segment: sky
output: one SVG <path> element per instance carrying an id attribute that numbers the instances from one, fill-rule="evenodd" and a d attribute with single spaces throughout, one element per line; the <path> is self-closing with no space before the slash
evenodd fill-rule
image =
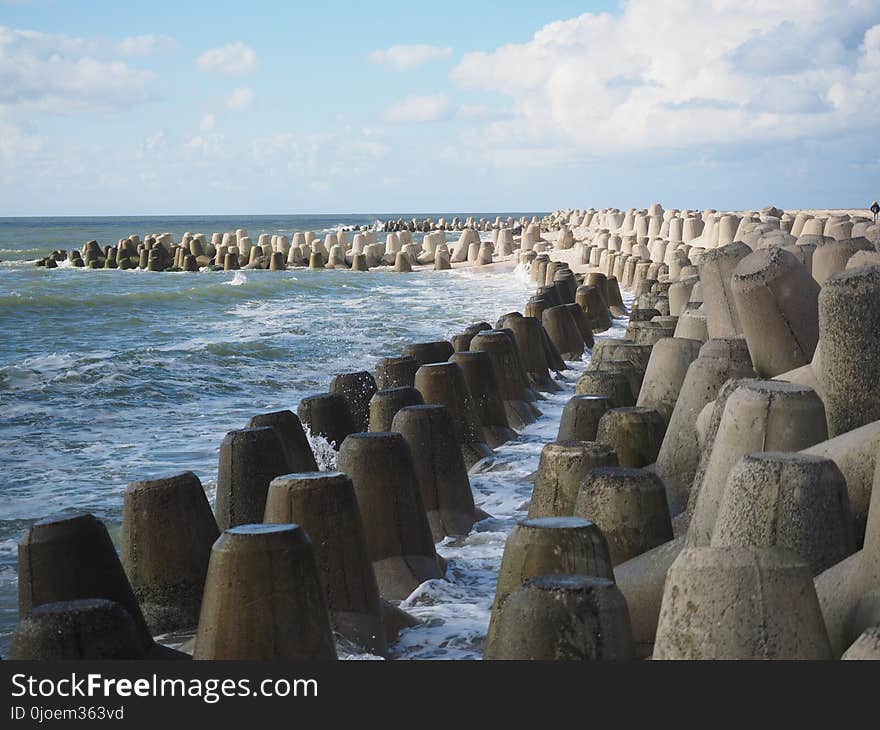
<path id="1" fill-rule="evenodd" d="M 876 0 L 742 0 L 514 1 L 374 2 L 129 2 L 54 0 L 0 0 L 0 216 L 533 211 L 577 207 L 645 207 L 654 202 L 678 208 L 857 207 L 880 196 L 880 2 Z"/>

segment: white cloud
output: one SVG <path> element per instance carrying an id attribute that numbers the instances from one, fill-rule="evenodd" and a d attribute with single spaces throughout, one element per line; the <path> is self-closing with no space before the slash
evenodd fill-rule
<path id="1" fill-rule="evenodd" d="M 311 185 L 315 184 L 322 185 L 338 178 L 345 179 L 352 175 L 371 174 L 376 171 L 376 162 L 390 154 L 390 148 L 377 140 L 375 130 L 357 130 L 347 127 L 338 131 L 307 134 L 287 132 L 280 132 L 254 139 L 251 144 L 251 155 L 261 175 L 281 178 L 287 181 L 293 178 L 301 179 Z"/>
<path id="2" fill-rule="evenodd" d="M 223 138 L 219 135 L 197 135 L 188 139 L 183 145 L 184 151 L 188 154 L 206 157 L 217 153 L 221 148 Z"/>
<path id="3" fill-rule="evenodd" d="M 166 151 L 170 148 L 170 142 L 169 137 L 164 129 L 160 129 L 146 137 L 140 145 L 136 153 L 136 157 L 141 160 L 150 159 L 154 159 L 163 156 Z"/>
<path id="4" fill-rule="evenodd" d="M 214 71 L 229 76 L 242 76 L 247 75 L 255 71 L 258 65 L 258 59 L 255 51 L 245 43 L 238 41 L 218 48 L 209 50 L 200 55 L 197 61 L 198 68 L 204 72 Z"/>
<path id="5" fill-rule="evenodd" d="M 409 70 L 430 61 L 448 58 L 452 55 L 452 49 L 448 47 L 442 47 L 425 44 L 412 44 L 408 45 L 400 44 L 384 49 L 372 51 L 368 56 L 371 61 L 400 70 Z"/>
<path id="6" fill-rule="evenodd" d="M 489 106 L 482 104 L 460 104 L 455 114 L 460 118 L 473 120 L 478 119 L 486 119 L 498 115 Z"/>
<path id="7" fill-rule="evenodd" d="M 76 108 L 108 107 L 112 108 L 127 107 L 151 97 L 155 77 L 152 72 L 134 69 L 117 60 L 99 58 L 101 47 L 93 41 L 59 34 L 49 34 L 0 26 L 0 104 L 16 105 L 56 112 L 66 112 Z"/>
<path id="8" fill-rule="evenodd" d="M 551 149 L 593 155 L 656 149 L 680 149 L 743 142 L 784 142 L 836 134 L 875 126 L 880 107 L 880 6 L 875 0 L 727 0 L 672 0 L 662 3 L 651 0 L 629 0 L 618 15 L 588 13 L 544 26 L 527 43 L 506 45 L 489 52 L 466 53 L 451 76 L 465 87 L 509 96 L 511 118 L 492 122 L 474 136 L 474 144 L 511 154 L 516 150 Z"/>
<path id="9" fill-rule="evenodd" d="M 249 87 L 241 87 L 233 91 L 227 101 L 227 105 L 231 110 L 240 111 L 246 110 L 251 107 L 255 99 L 254 91 Z"/>
<path id="10" fill-rule="evenodd" d="M 37 152 L 42 149 L 43 141 L 39 138 L 28 133 L 18 126 L 5 118 L 2 108 L 0 108 L 0 159 L 10 163 Z"/>
<path id="11" fill-rule="evenodd" d="M 173 38 L 165 35 L 159 35 L 147 34 L 127 37 L 120 41 L 117 47 L 120 54 L 124 56 L 146 56 L 160 53 L 172 49 L 176 44 Z"/>
<path id="12" fill-rule="evenodd" d="M 200 124 L 200 130 L 206 132 L 212 131 L 216 125 L 216 115 L 209 113 L 202 117 Z"/>
<path id="13" fill-rule="evenodd" d="M 444 94 L 424 95 L 426 96 L 411 95 L 401 102 L 391 106 L 386 113 L 386 119 L 391 122 L 398 123 L 420 123 L 440 120 L 447 117 L 449 113 L 450 101 L 449 97 Z"/>

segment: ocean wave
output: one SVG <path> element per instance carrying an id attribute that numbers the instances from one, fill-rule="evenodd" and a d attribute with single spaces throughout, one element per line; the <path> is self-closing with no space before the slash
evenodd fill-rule
<path id="1" fill-rule="evenodd" d="M 17 391 L 48 388 L 72 380 L 77 381 L 91 374 L 103 372 L 109 362 L 119 355 L 109 351 L 96 351 L 87 353 L 55 353 L 27 358 L 18 363 L 0 367 L 0 390 Z"/>
<path id="2" fill-rule="evenodd" d="M 0 256 L 12 254 L 15 255 L 33 255 L 39 257 L 42 255 L 46 255 L 52 252 L 45 247 L 34 248 L 0 248 Z"/>
<path id="3" fill-rule="evenodd" d="M 199 277 L 199 274 L 180 272 L 176 277 L 174 273 L 156 274 L 152 272 L 136 270 L 140 276 L 162 276 L 155 280 L 156 287 L 145 286 L 132 289 L 112 288 L 119 278 L 131 276 L 131 272 L 122 272 L 115 270 L 93 271 L 81 268 L 91 274 L 85 287 L 80 286 L 84 281 L 58 283 L 57 288 L 31 287 L 30 291 L 10 291 L 0 294 L 0 311 L 13 308 L 19 310 L 26 305 L 29 312 L 33 310 L 56 310 L 60 308 L 75 308 L 86 305 L 91 309 L 108 305 L 123 306 L 130 304 L 164 304 L 197 299 L 215 303 L 253 297 L 260 297 L 282 292 L 288 286 L 293 277 L 272 275 L 251 277 L 236 271 L 230 280 L 228 274 L 217 272 L 205 274 L 206 282 L 194 278 L 195 286 L 169 286 L 172 277 L 176 283 L 181 277 Z"/>

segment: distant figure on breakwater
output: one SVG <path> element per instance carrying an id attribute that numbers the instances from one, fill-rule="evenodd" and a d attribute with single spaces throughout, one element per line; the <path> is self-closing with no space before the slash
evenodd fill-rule
<path id="1" fill-rule="evenodd" d="M 870 210 L 873 215 L 873 221 L 876 225 L 878 218 L 878 214 L 880 214 L 880 204 L 876 200 L 871 204 Z"/>

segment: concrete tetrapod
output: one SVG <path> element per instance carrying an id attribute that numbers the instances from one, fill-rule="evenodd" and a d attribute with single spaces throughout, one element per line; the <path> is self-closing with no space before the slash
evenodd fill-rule
<path id="1" fill-rule="evenodd" d="M 411 452 L 405 438 L 400 433 L 357 433 L 348 437 L 341 447 L 337 464 L 338 469 L 349 475 L 353 483 L 365 531 L 368 556 L 372 563 L 380 594 L 390 600 L 404 600 L 424 581 L 444 578 L 444 572 L 434 547 L 434 541 L 421 496 Z"/>
<path id="2" fill-rule="evenodd" d="M 205 660 L 298 661 L 337 659 L 326 600 L 319 576 L 314 549 L 304 529 L 296 524 L 247 524 L 227 529 L 213 546 L 201 611 L 193 658 Z"/>
<path id="3" fill-rule="evenodd" d="M 587 316 L 594 333 L 604 332 L 610 328 L 612 324 L 611 315 L 599 287 L 594 285 L 584 285 L 577 288 L 576 303 L 581 306 Z"/>
<path id="4" fill-rule="evenodd" d="M 588 370 L 600 370 L 604 364 L 621 362 L 631 364 L 635 377 L 633 383 L 635 390 L 632 397 L 636 398 L 641 387 L 653 347 L 652 345 L 635 343 L 627 339 L 603 338 L 597 343 Z"/>
<path id="5" fill-rule="evenodd" d="M 556 441 L 596 441 L 599 421 L 604 413 L 611 408 L 611 402 L 608 397 L 600 395 L 575 395 L 565 404 L 561 417 Z"/>
<path id="6" fill-rule="evenodd" d="M 347 402 L 341 395 L 330 393 L 324 393 L 302 399 L 298 407 L 297 413 L 302 423 L 308 427 L 312 435 L 321 436 L 327 440 L 336 450 L 346 437 L 357 430 L 355 423 Z"/>
<path id="7" fill-rule="evenodd" d="M 299 417 L 290 410 L 283 410 L 264 414 L 260 414 L 251 418 L 248 424 L 248 428 L 273 427 L 280 438 L 287 457 L 288 466 L 286 471 L 293 472 L 317 471 L 318 469 L 314 453 L 311 448 Z"/>
<path id="8" fill-rule="evenodd" d="M 288 458 L 276 429 L 272 427 L 260 427 L 232 431 L 227 434 L 220 447 L 215 509 L 217 524 L 221 530 L 238 525 L 261 521 L 265 508 L 265 501 L 270 481 L 288 470 Z"/>
<path id="9" fill-rule="evenodd" d="M 421 366 L 416 375 L 416 388 L 422 395 L 426 404 L 446 405 L 453 422 L 455 435 L 467 467 L 469 470 L 478 462 L 494 453 L 485 441 L 476 406 L 469 390 L 461 367 L 455 363 L 445 362 Z"/>
<path id="10" fill-rule="evenodd" d="M 611 409 L 601 417 L 598 427 L 596 440 L 609 446 L 616 452 L 619 465 L 626 467 L 641 468 L 655 462 L 661 445 L 666 424 L 658 411 L 650 408 L 627 407 Z"/>
<path id="11" fill-rule="evenodd" d="M 656 321 L 656 318 L 662 316 L 658 314 L 651 320 L 639 322 L 630 321 L 626 331 L 626 337 L 630 339 L 636 344 L 649 345 L 653 346 L 659 341 L 664 338 L 674 337 L 675 326 L 660 321 Z"/>
<path id="12" fill-rule="evenodd" d="M 556 347 L 550 339 L 542 324 L 540 330 L 546 360 L 550 370 L 560 373 L 567 369 L 567 365 Z M 537 314 L 533 317 L 541 322 L 541 314 Z M 527 316 L 528 314 L 528 304 L 527 306 Z"/>
<path id="13" fill-rule="evenodd" d="M 777 546 L 790 549 L 807 562 L 814 576 L 856 552 L 853 527 L 844 477 L 832 460 L 799 453 L 764 452 L 744 455 L 731 469 L 721 501 L 711 541 L 712 547 L 750 547 Z"/>
<path id="14" fill-rule="evenodd" d="M 615 579 L 626 599 L 630 612 L 630 616 L 637 656 L 641 658 L 650 656 L 653 649 L 663 592 L 668 570 L 685 546 L 686 535 L 681 535 L 616 566 L 614 570 Z"/>
<path id="15" fill-rule="evenodd" d="M 623 302 L 617 277 L 613 276 L 607 276 L 605 280 L 606 290 L 606 299 L 609 309 L 614 317 L 622 317 L 627 316 L 629 312 Z M 593 283 L 588 276 L 584 283 L 588 284 Z"/>
<path id="16" fill-rule="evenodd" d="M 819 337 L 818 318 L 819 285 L 814 281 L 808 269 L 792 254 L 780 248 L 773 247 L 758 250 L 742 259 L 733 274 L 730 286 L 743 333 L 746 340 L 755 370 L 759 376 L 769 378 L 807 364 L 812 360 Z"/>
<path id="17" fill-rule="evenodd" d="M 484 322 L 468 326 L 463 333 L 452 337 L 451 341 L 456 353 L 469 351 L 471 341 L 475 335 L 484 330 L 493 329 L 489 323 Z"/>
<path id="18" fill-rule="evenodd" d="M 584 310 L 578 304 L 572 303 L 564 305 L 570 313 L 584 344 L 584 349 L 592 349 L 595 343 L 590 322 Z"/>
<path id="19" fill-rule="evenodd" d="M 370 400 L 377 391 L 377 384 L 371 373 L 364 371 L 336 375 L 331 382 L 329 392 L 341 396 L 347 403 L 353 420 L 356 431 L 367 431 L 369 426 L 369 408 Z"/>
<path id="20" fill-rule="evenodd" d="M 497 613 L 491 638 L 487 643 L 483 658 L 487 660 L 537 660 L 552 661 L 627 660 L 633 658 L 633 642 L 626 601 L 612 580 L 580 575 L 544 575 L 528 580 L 512 592 Z"/>
<path id="21" fill-rule="evenodd" d="M 794 452 L 827 440 L 823 403 L 813 390 L 807 387 L 776 381 L 751 381 L 738 386 L 727 399 L 713 443 L 710 444 L 702 479 L 696 479 L 689 500 L 689 511 L 692 515 L 688 530 L 688 545 L 709 545 L 713 533 L 719 506 L 723 497 L 728 476 L 735 463 L 743 456 L 749 453 L 763 451 Z"/>
<path id="22" fill-rule="evenodd" d="M 526 384 L 526 377 L 520 362 L 514 338 L 503 330 L 492 330 L 482 332 L 475 336 L 471 343 L 471 351 L 479 351 L 486 352 L 492 360 L 492 366 L 498 382 L 510 426 L 515 429 L 520 429 L 534 422 L 539 412 L 530 402 L 534 396 L 529 394 Z"/>
<path id="23" fill-rule="evenodd" d="M 402 386 L 400 387 L 393 387 L 377 391 L 373 396 L 369 405 L 369 432 L 388 432 L 392 430 L 391 424 L 396 413 L 404 407 L 424 404 L 424 399 L 419 391 L 413 387 Z"/>
<path id="24" fill-rule="evenodd" d="M 672 514 L 676 515 L 685 509 L 692 484 L 699 464 L 700 449 L 695 425 L 699 414 L 706 405 L 715 398 L 720 388 L 728 379 L 755 376 L 746 344 L 742 338 L 711 340 L 701 347 L 699 356 L 688 368 L 657 458 L 656 472 L 666 487 Z"/>
<path id="25" fill-rule="evenodd" d="M 509 317 L 501 324 L 512 332 L 524 368 L 530 384 L 535 389 L 542 392 L 557 392 L 562 388 L 551 377 L 544 342 L 546 335 L 540 320 L 535 317 Z"/>
<path id="26" fill-rule="evenodd" d="M 45 604 L 71 601 L 79 599 L 106 599 L 117 603 L 128 612 L 135 624 L 138 646 L 149 659 L 187 659 L 186 655 L 161 646 L 154 642 L 137 600 L 106 528 L 102 522 L 88 512 L 46 518 L 33 524 L 18 545 L 18 586 L 20 619 L 26 616 L 36 607 Z"/>
<path id="27" fill-rule="evenodd" d="M 692 339 L 700 341 L 704 343 L 708 341 L 708 334 L 705 314 L 702 308 L 688 308 L 681 312 L 675 329 L 674 336 L 678 338 Z"/>
<path id="28" fill-rule="evenodd" d="M 402 435 L 409 446 L 423 503 L 435 543 L 449 536 L 464 535 L 469 533 L 476 522 L 486 518 L 486 514 L 476 508 L 467 473 L 467 469 L 455 436 L 452 418 L 447 408 L 441 405 L 424 405 L 405 408 L 396 413 L 391 430 Z"/>
<path id="29" fill-rule="evenodd" d="M 596 286 L 602 299 L 602 300 L 607 308 L 611 302 L 608 297 L 609 288 L 608 287 L 606 274 L 596 271 L 592 271 L 585 274 L 583 284 L 585 286 Z"/>
<path id="30" fill-rule="evenodd" d="M 136 625 L 130 614 L 117 602 L 104 599 L 78 599 L 39 605 L 21 618 L 12 635 L 10 659 L 38 661 L 95 660 L 129 660 L 145 658 L 144 647 Z"/>
<path id="31" fill-rule="evenodd" d="M 880 419 L 880 267 L 864 267 L 844 271 L 830 277 L 823 286 L 819 298 L 819 321 L 821 348 L 821 356 L 818 369 L 826 406 L 829 436 L 833 437 Z"/>
<path id="32" fill-rule="evenodd" d="M 859 551 L 820 574 L 815 581 L 821 607 L 835 656 L 839 656 L 865 629 L 880 623 L 880 460 L 876 459 L 878 451 L 874 437 L 863 441 L 872 446 L 871 454 L 861 454 L 858 445 L 851 450 L 854 457 L 863 456 L 863 461 L 868 461 L 870 455 L 875 456 L 875 468 L 866 525 L 864 532 L 864 546 Z M 830 456 L 836 459 L 849 480 L 852 475 L 843 467 L 838 453 Z M 825 443 L 839 442 L 852 436 L 847 434 Z M 862 431 L 870 431 L 869 427 L 863 427 Z M 808 450 L 815 453 L 816 448 Z"/>
<path id="33" fill-rule="evenodd" d="M 270 485 L 265 516 L 265 523 L 291 523 L 300 525 L 310 537 L 315 550 L 320 580 L 324 589 L 334 629 L 343 636 L 355 642 L 373 654 L 384 656 L 388 650 L 379 593 L 371 562 L 368 557 L 365 532 L 351 478 L 340 472 L 315 473 L 292 473 L 274 479 Z"/>
<path id="34" fill-rule="evenodd" d="M 510 428 L 506 412 L 489 353 L 479 351 L 455 352 L 449 360 L 461 368 L 467 387 L 471 394 L 482 429 L 483 438 L 490 448 L 496 448 L 516 438 L 516 432 Z"/>
<path id="35" fill-rule="evenodd" d="M 583 373 L 576 384 L 576 395 L 587 395 L 602 396 L 608 399 L 609 407 L 616 408 L 633 406 L 635 401 L 631 379 L 626 373 L 624 364 L 615 364 L 601 370 L 594 370 Z"/>
<path id="36" fill-rule="evenodd" d="M 805 449 L 804 453 L 831 459 L 838 467 L 845 477 L 854 526 L 856 544 L 861 545 L 865 540 L 867 522 L 871 503 L 877 458 L 880 453 L 880 421 L 876 421 Z"/>
<path id="37" fill-rule="evenodd" d="M 566 441 L 546 444 L 542 449 L 529 511 L 529 518 L 571 516 L 574 512 L 575 503 L 581 483 L 591 469 L 601 466 L 617 466 L 617 455 L 610 446 L 596 442 Z"/>
<path id="38" fill-rule="evenodd" d="M 825 660 L 833 658 L 808 565 L 791 551 L 777 547 L 699 547 L 684 549 L 670 569 L 666 580 L 653 659 L 706 660 Z"/>
<path id="39" fill-rule="evenodd" d="M 753 251 L 749 246 L 741 242 L 735 242 L 713 249 L 707 250 L 701 257 L 699 262 L 700 282 L 703 290 L 709 339 L 734 338 L 743 335 L 736 304 L 731 289 L 731 278 L 739 263 Z"/>
<path id="40" fill-rule="evenodd" d="M 701 487 L 704 480 L 706 471 L 710 462 L 713 448 L 727 403 L 728 399 L 740 386 L 758 380 L 753 378 L 735 378 L 727 381 L 721 386 L 715 399 L 705 406 L 698 416 L 696 426 L 701 451 L 700 462 L 692 483 L 686 510 L 677 514 L 675 526 L 677 533 L 688 530 L 696 500 L 689 498 L 695 496 Z"/>
<path id="41" fill-rule="evenodd" d="M 860 251 L 875 252 L 875 247 L 865 238 L 856 238 L 840 240 L 834 240 L 827 238 L 818 238 L 816 241 L 817 245 L 813 254 L 811 267 L 812 275 L 818 284 L 823 287 L 829 278 L 845 269 L 850 258 Z"/>
<path id="42" fill-rule="evenodd" d="M 487 638 L 487 644 L 492 641 L 494 628 L 499 612 L 510 594 L 527 580 L 538 576 L 568 574 L 589 576 L 614 580 L 606 541 L 600 530 L 589 520 L 572 517 L 545 517 L 525 520 L 516 525 L 506 540 L 499 573 Z"/>
<path id="43" fill-rule="evenodd" d="M 437 341 L 409 344 L 404 349 L 404 355 L 414 357 L 420 366 L 430 364 L 447 362 L 454 352 L 453 345 L 449 342 L 444 340 L 442 341 Z"/>
<path id="44" fill-rule="evenodd" d="M 191 471 L 165 478 L 131 483 L 125 491 L 121 542 L 121 559 L 130 583 L 152 634 L 196 627 L 212 545 L 219 536 L 219 531 L 200 480 Z"/>
<path id="45" fill-rule="evenodd" d="M 612 565 L 616 566 L 649 550 L 673 539 L 673 531 L 664 486 L 656 475 L 646 470 L 612 466 L 594 468 L 587 473 L 580 486 L 575 503 L 574 515 L 590 520 L 599 527 L 607 541 Z"/>
<path id="46" fill-rule="evenodd" d="M 669 337 L 659 340 L 653 347 L 636 403 L 638 407 L 652 408 L 659 412 L 668 425 L 682 388 L 687 371 L 693 361 L 698 357 L 702 342 L 683 338 Z"/>
<path id="47" fill-rule="evenodd" d="M 397 387 L 414 387 L 415 374 L 420 366 L 417 360 L 411 356 L 381 358 L 376 366 L 376 372 L 375 379 L 377 387 L 380 390 Z"/>
<path id="48" fill-rule="evenodd" d="M 580 360 L 583 356 L 585 344 L 583 338 L 570 310 L 564 305 L 547 308 L 542 315 L 542 324 L 552 342 L 565 360 Z"/>

